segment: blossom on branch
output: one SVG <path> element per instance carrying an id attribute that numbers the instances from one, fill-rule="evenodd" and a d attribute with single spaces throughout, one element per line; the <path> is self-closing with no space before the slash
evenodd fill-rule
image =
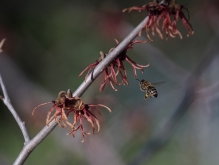
<path id="1" fill-rule="evenodd" d="M 57 99 L 51 102 L 44 103 L 39 105 L 33 110 L 32 115 L 34 115 L 35 110 L 40 106 L 52 103 L 53 105 L 48 112 L 46 122 L 47 126 L 54 118 L 57 123 L 58 123 L 60 127 L 64 127 L 69 128 L 70 126 L 71 131 L 67 135 L 72 134 L 74 138 L 74 133 L 78 130 L 80 130 L 82 134 L 83 140 L 82 138 L 82 143 L 84 140 L 84 136 L 90 134 L 89 132 L 87 133 L 84 131 L 83 122 L 84 119 L 90 123 L 93 129 L 93 133 L 94 133 L 98 133 L 100 130 L 100 125 L 98 120 L 96 116 L 91 112 L 90 107 L 102 107 L 106 108 L 109 112 L 112 112 L 110 108 L 102 104 L 84 104 L 81 98 L 77 97 L 72 97 L 72 93 L 69 89 L 67 92 L 63 91 L 59 92 Z M 72 112 L 74 116 L 73 124 L 68 121 L 68 117 Z M 51 117 L 51 114 L 54 109 L 55 111 L 54 113 Z M 97 128 L 97 131 L 95 132 L 95 124 Z"/>
<path id="2" fill-rule="evenodd" d="M 134 6 L 130 8 L 123 9 L 123 12 L 127 12 L 126 11 L 130 12 L 133 10 L 141 11 L 144 10 L 148 11 L 148 18 L 139 34 L 140 37 L 143 29 L 145 29 L 147 34 L 148 39 L 152 41 L 151 36 L 150 38 L 149 32 L 151 31 L 152 35 L 155 35 L 155 31 L 156 31 L 160 38 L 163 39 L 163 35 L 161 31 L 162 31 L 166 34 L 166 38 L 167 40 L 169 36 L 173 38 L 177 35 L 182 39 L 182 35 L 180 31 L 179 31 L 176 26 L 179 16 L 188 33 L 187 36 L 194 34 L 194 31 L 189 21 L 189 12 L 187 8 L 185 6 L 177 4 L 176 0 L 171 0 L 171 2 L 170 3 L 166 1 L 162 1 L 162 3 L 159 3 L 159 1 L 155 0 L 154 1 L 144 5 L 142 7 L 138 6 Z M 183 10 L 184 8 L 188 14 L 188 18 L 184 15 Z M 160 29 L 159 22 L 162 21 L 162 27 L 160 31 Z"/>
<path id="3" fill-rule="evenodd" d="M 66 100 L 67 96 L 66 98 L 67 93 L 64 91 L 60 91 L 57 98 L 54 100 L 50 102 L 44 103 L 43 103 L 39 105 L 32 111 L 32 115 L 34 115 L 36 109 L 37 109 L 41 106 L 48 104 L 53 104 L 53 105 L 49 110 L 47 114 L 46 123 L 46 125 L 50 125 L 49 124 L 53 119 L 55 119 L 57 123 L 58 123 L 60 127 L 64 127 L 71 126 L 71 124 L 72 123 L 68 122 L 67 117 L 65 111 L 66 110 L 70 108 L 71 107 L 66 107 L 65 104 Z M 51 117 L 51 114 L 54 109 L 55 111 L 54 113 Z M 60 119 L 57 117 L 61 115 Z"/>
<path id="4" fill-rule="evenodd" d="M 145 68 L 149 66 L 149 64 L 147 65 L 142 65 L 138 64 L 132 60 L 127 56 L 127 50 L 132 49 L 134 44 L 139 43 L 144 43 L 148 41 L 137 40 L 136 41 L 132 41 L 107 67 L 103 70 L 104 75 L 104 79 L 100 86 L 99 91 L 102 92 L 108 80 L 113 89 L 116 91 L 118 90 L 113 86 L 117 85 L 116 86 L 123 84 L 124 85 L 128 85 L 127 74 L 126 70 L 124 66 L 123 61 L 127 61 L 132 67 L 134 74 L 135 79 L 137 76 L 137 74 L 136 69 L 140 69 L 142 72 L 143 74 Z M 85 77 L 85 82 L 87 78 L 87 77 L 92 70 L 94 68 L 110 53 L 112 52 L 115 47 L 113 48 L 111 48 L 107 54 L 104 54 L 101 50 L 100 55 L 100 57 L 96 62 L 91 64 L 87 67 L 80 73 L 79 77 L 82 76 L 87 70 L 87 73 Z M 120 74 L 121 79 L 121 83 L 118 82 L 117 78 Z M 117 45 L 116 46 L 120 43 L 116 40 L 115 40 Z"/>

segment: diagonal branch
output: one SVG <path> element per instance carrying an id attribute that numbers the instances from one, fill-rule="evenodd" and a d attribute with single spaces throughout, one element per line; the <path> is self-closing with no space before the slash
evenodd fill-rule
<path id="1" fill-rule="evenodd" d="M 25 145 L 18 156 L 13 164 L 14 165 L 22 165 L 26 160 L 33 150 L 48 136 L 50 132 L 54 131 L 53 130 L 57 125 L 57 124 L 54 119 L 52 122 L 50 122 L 49 126 L 45 126 L 34 138 Z"/>
<path id="2" fill-rule="evenodd" d="M 136 38 L 138 34 L 142 29 L 142 28 L 145 24 L 146 20 L 147 22 L 148 17 L 146 17 L 127 37 L 110 53 L 101 61 L 89 75 L 86 80 L 87 81 L 83 81 L 82 83 L 76 90 L 73 94 L 73 96 L 78 96 L 80 97 L 88 88 L 94 81 L 103 71 L 116 57 L 118 55 L 129 45 L 131 41 L 132 41 Z M 57 124 L 54 120 L 48 125 L 50 126 L 45 126 L 31 141 L 26 145 L 24 147 L 15 161 L 13 165 L 19 165 L 23 164 L 30 154 L 37 146 L 37 145 L 41 143 L 44 138 L 49 135 L 49 134 L 57 125 Z"/>
<path id="3" fill-rule="evenodd" d="M 73 96 L 81 96 L 92 83 L 102 72 L 117 56 L 120 53 L 129 45 L 131 41 L 133 41 L 141 30 L 148 18 L 147 16 L 129 35 L 111 52 L 99 63 L 91 74 L 87 77 L 86 82 L 84 81 L 76 90 L 73 94 Z"/>
<path id="4" fill-rule="evenodd" d="M 24 143 L 25 146 L 30 140 L 27 130 L 25 126 L 25 122 L 22 121 L 14 108 L 11 103 L 6 89 L 2 79 L 1 74 L 0 75 L 0 85 L 2 89 L 4 97 L 2 98 L 0 99 L 2 99 L 4 103 L 12 114 L 19 126 L 24 137 L 25 142 Z"/>

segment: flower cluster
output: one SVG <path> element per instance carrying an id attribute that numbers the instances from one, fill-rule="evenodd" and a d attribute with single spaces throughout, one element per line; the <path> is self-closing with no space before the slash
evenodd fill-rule
<path id="1" fill-rule="evenodd" d="M 152 31 L 152 35 L 155 35 L 155 30 L 159 36 L 159 37 L 163 39 L 163 35 L 161 31 L 161 30 L 165 32 L 166 36 L 167 40 L 169 35 L 171 37 L 175 37 L 175 35 L 178 35 L 181 39 L 182 37 L 181 32 L 177 29 L 176 25 L 179 18 L 179 16 L 181 20 L 188 32 L 187 36 L 191 36 L 194 32 L 192 26 L 189 21 L 189 14 L 188 10 L 185 6 L 177 4 L 176 0 L 171 0 L 171 2 L 163 1 L 160 3 L 156 0 L 154 0 L 154 1 L 144 5 L 142 7 L 138 6 L 132 6 L 134 7 L 124 9 L 123 12 L 127 11 L 129 12 L 133 10 L 138 10 L 139 12 L 143 10 L 149 11 L 148 12 L 148 18 L 142 30 L 145 29 L 147 34 L 148 39 L 152 41 L 152 40 L 149 34 L 150 30 Z M 184 16 L 183 9 L 187 11 L 188 15 L 188 19 L 185 15 Z M 162 27 L 160 31 L 159 24 L 160 21 L 162 21 Z M 140 31 L 139 36 L 142 35 Z"/>
<path id="2" fill-rule="evenodd" d="M 132 60 L 127 56 L 127 50 L 132 49 L 134 44 L 139 43 L 143 43 L 148 41 L 135 40 L 137 41 L 130 42 L 130 44 L 113 60 L 104 70 L 104 80 L 101 84 L 99 90 L 99 91 L 103 91 L 104 88 L 108 80 L 113 89 L 116 91 L 118 90 L 113 86 L 115 85 L 119 85 L 123 84 L 124 85 L 128 85 L 127 74 L 126 70 L 124 66 L 123 61 L 127 61 L 132 67 L 134 74 L 135 79 L 137 76 L 137 74 L 136 69 L 140 69 L 142 72 L 143 73 L 144 72 L 144 68 L 149 66 L 149 64 L 147 65 L 142 65 L 138 64 Z M 100 58 L 95 62 L 91 64 L 87 67 L 80 73 L 79 77 L 82 76 L 87 70 L 87 73 L 85 77 L 85 80 L 93 68 L 94 68 L 111 52 L 115 47 L 109 50 L 108 54 L 104 54 L 101 50 L 100 54 Z M 119 83 L 117 79 L 118 74 L 119 75 L 121 76 L 121 82 Z M 116 40 L 115 40 L 117 45 L 116 46 L 120 43 Z"/>
<path id="3" fill-rule="evenodd" d="M 82 119 L 84 119 L 88 121 L 91 125 L 93 129 L 93 133 L 94 133 L 98 133 L 100 130 L 100 125 L 98 120 L 96 116 L 91 112 L 90 107 L 102 107 L 106 108 L 109 112 L 112 112 L 110 108 L 104 105 L 100 104 L 84 104 L 81 98 L 77 97 L 72 97 L 72 93 L 69 89 L 67 92 L 63 91 L 59 92 L 58 96 L 54 101 L 45 103 L 39 105 L 33 110 L 32 115 L 34 115 L 35 110 L 40 106 L 52 103 L 53 105 L 48 112 L 46 120 L 46 124 L 48 125 L 54 118 L 57 123 L 58 123 L 60 127 L 64 127 L 69 128 L 70 126 L 71 131 L 67 134 L 71 134 L 74 138 L 74 133 L 78 130 L 80 130 L 82 134 L 83 140 L 82 138 L 82 143 L 84 140 L 84 136 L 91 134 L 84 131 L 83 123 Z M 73 123 L 68 122 L 68 117 L 72 112 L 74 115 Z M 55 111 L 54 113 L 51 117 L 51 114 L 54 109 Z M 95 124 L 97 128 L 97 131 L 95 132 Z"/>
<path id="4" fill-rule="evenodd" d="M 90 109 L 92 107 L 102 107 L 106 108 L 111 113 L 111 109 L 106 106 L 102 104 L 87 104 L 83 103 L 82 99 L 78 97 L 73 97 L 72 92 L 69 90 L 59 92 L 58 97 L 54 100 L 50 102 L 44 103 L 39 105 L 33 110 L 32 114 L 33 116 L 36 109 L 43 105 L 49 104 L 53 104 L 47 113 L 46 122 L 47 126 L 53 119 L 57 122 L 60 127 L 70 128 L 70 132 L 68 134 L 74 137 L 76 131 L 80 130 L 83 138 L 82 141 L 83 143 L 85 135 L 89 135 L 90 133 L 84 131 L 83 119 L 85 120 L 91 125 L 93 129 L 93 133 L 98 133 L 100 130 L 100 125 L 99 121 L 95 115 Z M 188 37 L 194 33 L 192 26 L 189 21 L 189 14 L 188 10 L 185 6 L 177 4 L 176 0 L 163 0 L 160 4 L 158 0 L 152 0 L 154 1 L 139 7 L 141 6 L 133 6 L 133 7 L 124 9 L 123 12 L 135 10 L 140 11 L 144 10 L 148 11 L 148 18 L 145 23 L 138 35 L 141 36 L 142 30 L 145 29 L 147 34 L 147 37 L 151 42 L 152 40 L 149 33 L 150 31 L 154 36 L 156 32 L 162 40 L 164 32 L 167 40 L 169 36 L 174 38 L 177 34 L 182 39 L 182 34 L 177 28 L 177 22 L 180 18 L 183 24 L 188 32 Z M 117 90 L 114 86 L 124 85 L 128 85 L 127 73 L 123 62 L 125 61 L 129 63 L 131 66 L 134 74 L 134 78 L 137 78 L 137 69 L 143 73 L 145 68 L 149 67 L 149 64 L 145 65 L 141 65 L 132 60 L 127 54 L 128 50 L 133 48 L 133 45 L 140 43 L 144 43 L 149 41 L 136 40 L 130 42 L 106 67 L 103 71 L 104 77 L 103 81 L 100 86 L 99 91 L 103 91 L 107 83 L 107 81 L 116 92 Z M 112 52 L 120 43 L 116 39 L 116 46 L 110 49 L 108 53 L 100 52 L 100 58 L 93 63 L 86 67 L 79 75 L 80 78 L 86 71 L 85 81 L 94 68 Z M 73 114 L 73 120 L 71 123 L 68 119 L 71 114 Z M 4 39 L 0 44 L 0 52 L 2 51 L 1 49 L 4 42 Z M 188 14 L 187 18 L 182 11 L 185 10 Z M 160 22 L 162 23 L 161 28 L 160 27 Z"/>

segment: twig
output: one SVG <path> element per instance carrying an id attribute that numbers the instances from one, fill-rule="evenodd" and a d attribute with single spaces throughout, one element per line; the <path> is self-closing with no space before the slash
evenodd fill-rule
<path id="1" fill-rule="evenodd" d="M 17 113 L 11 103 L 6 89 L 2 79 L 1 74 L 0 73 L 0 83 L 3 93 L 4 97 L 2 98 L 0 99 L 2 99 L 4 103 L 12 114 L 19 126 L 24 137 L 25 142 L 24 143 L 25 146 L 30 140 L 27 130 L 25 126 L 25 122 L 22 121 Z"/>
<path id="2" fill-rule="evenodd" d="M 146 17 L 127 37 L 110 53 L 98 64 L 92 73 L 90 73 L 86 80 L 86 82 L 84 81 L 76 90 L 73 94 L 73 96 L 81 96 L 93 82 L 102 72 L 116 57 L 119 53 L 123 51 L 130 43 L 132 41 L 136 38 L 138 34 L 142 29 L 142 28 L 145 24 L 146 20 L 147 22 L 148 17 Z M 50 124 L 49 126 L 45 126 L 28 144 L 24 146 L 24 147 L 15 161 L 13 165 L 19 165 L 23 164 L 30 154 L 37 146 L 57 125 L 57 123 L 53 120 Z"/>

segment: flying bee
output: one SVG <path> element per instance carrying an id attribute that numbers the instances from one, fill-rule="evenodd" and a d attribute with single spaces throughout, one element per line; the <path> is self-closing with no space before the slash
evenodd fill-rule
<path id="1" fill-rule="evenodd" d="M 136 79 L 137 80 L 141 83 L 138 84 L 140 85 L 140 89 L 145 92 L 146 92 L 146 94 L 144 98 L 145 101 L 149 96 L 152 97 L 157 97 L 158 95 L 158 93 L 155 87 L 153 86 L 159 85 L 164 83 L 165 82 L 150 83 L 150 82 L 143 79 L 142 80 Z"/>

